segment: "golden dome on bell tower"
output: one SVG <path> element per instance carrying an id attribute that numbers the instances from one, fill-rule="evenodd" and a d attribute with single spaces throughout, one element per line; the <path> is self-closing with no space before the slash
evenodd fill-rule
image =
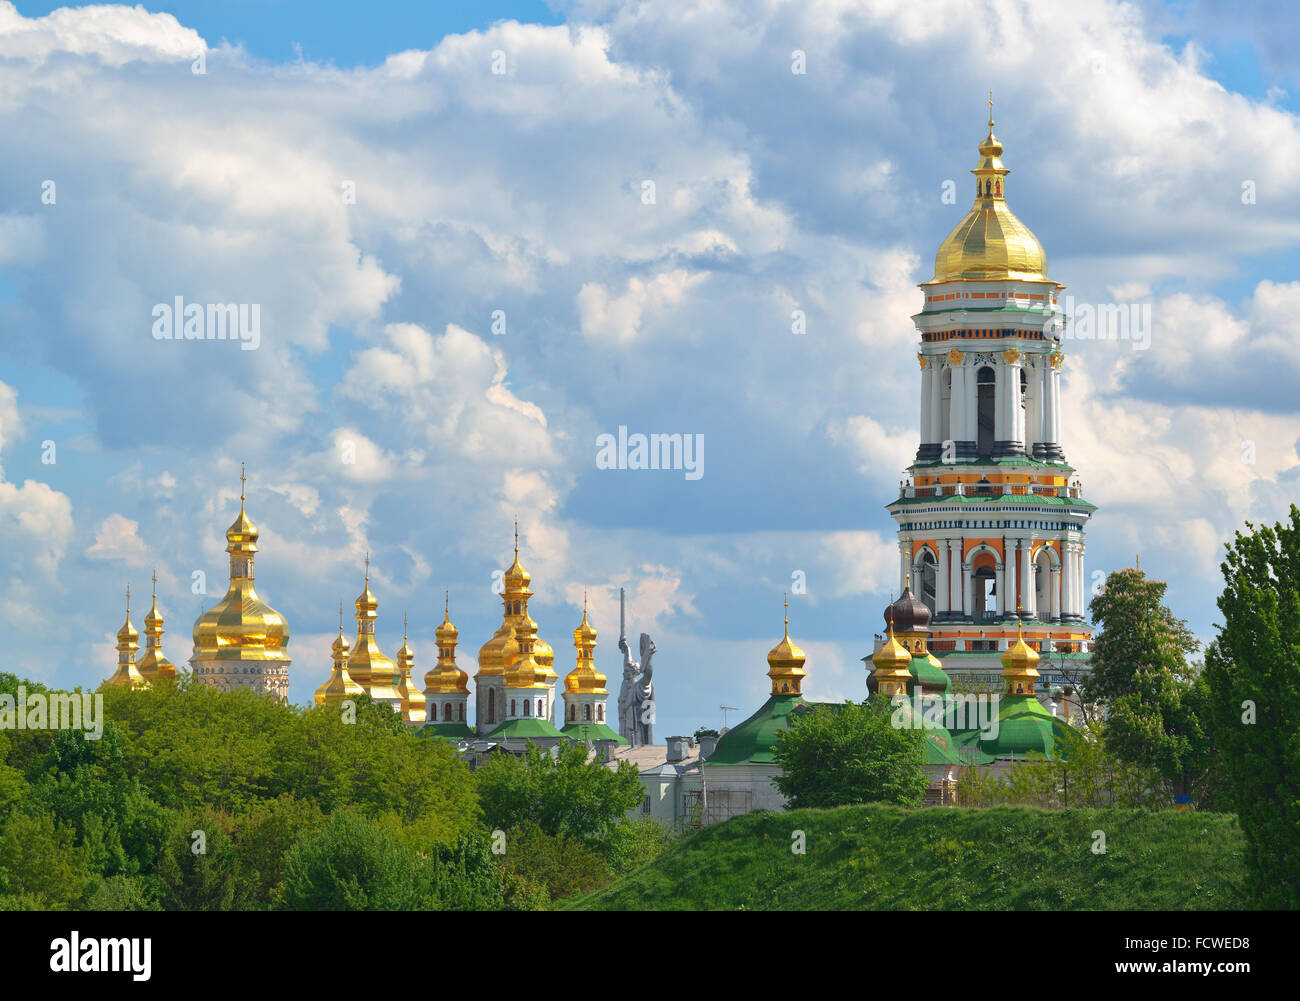
<path id="1" fill-rule="evenodd" d="M 979 146 L 980 164 L 971 171 L 976 177 L 976 196 L 972 208 L 943 241 L 936 255 L 934 276 L 928 284 L 957 280 L 1047 280 L 1047 263 L 1044 249 L 1034 234 L 1011 211 L 1006 202 L 1006 178 L 1010 171 L 1001 162 L 1002 145 L 993 133 L 992 98 L 990 93 L 989 134 Z"/>
<path id="2" fill-rule="evenodd" d="M 146 643 L 145 651 L 139 662 L 139 672 L 145 680 L 151 682 L 156 679 L 175 679 L 175 667 L 163 653 L 161 647 L 161 641 L 164 633 L 162 616 L 158 609 L 156 589 L 157 577 L 155 568 L 152 578 L 153 586 L 152 607 L 144 618 Z"/>
<path id="3" fill-rule="evenodd" d="M 255 588 L 254 569 L 259 533 L 244 510 L 246 477 L 241 463 L 240 513 L 226 532 L 230 562 L 230 581 L 226 596 L 200 615 L 193 629 L 194 650 L 191 659 L 196 682 L 221 689 L 246 688 L 274 696 L 284 703 L 288 699 L 289 627 L 283 616 L 261 600 Z"/>
<path id="4" fill-rule="evenodd" d="M 783 640 L 766 655 L 769 667 L 767 674 L 772 680 L 772 695 L 801 695 L 802 682 L 807 673 L 803 666 L 807 658 L 802 649 L 792 642 L 788 634 L 788 595 L 784 598 L 785 616 L 785 632 Z"/>

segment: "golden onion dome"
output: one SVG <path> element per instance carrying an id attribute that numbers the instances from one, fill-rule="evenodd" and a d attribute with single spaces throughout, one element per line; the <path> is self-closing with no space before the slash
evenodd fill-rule
<path id="1" fill-rule="evenodd" d="M 504 682 L 506 688 L 538 688 L 547 687 L 548 675 L 553 675 L 546 666 L 538 662 L 535 651 L 537 623 L 525 613 L 515 629 L 514 645 L 515 653 L 513 660 L 507 661 Z"/>
<path id="2" fill-rule="evenodd" d="M 608 694 L 606 687 L 607 677 L 594 668 L 594 649 L 596 645 L 597 631 L 589 624 L 585 595 L 582 621 L 573 633 L 575 648 L 577 652 L 575 668 L 565 676 L 565 692 L 572 693 Z"/>
<path id="3" fill-rule="evenodd" d="M 788 597 L 785 601 L 785 633 L 782 641 L 770 651 L 767 657 L 769 668 L 767 674 L 772 680 L 772 695 L 800 695 L 802 682 L 807 673 L 803 666 L 807 658 L 802 649 L 792 642 L 788 634 Z"/>
<path id="4" fill-rule="evenodd" d="M 1003 147 L 994 135 L 990 101 L 989 134 L 979 147 L 981 158 L 979 166 L 972 171 L 976 178 L 976 196 L 972 208 L 943 241 L 936 255 L 934 277 L 928 284 L 957 280 L 1047 280 L 1047 260 L 1042 245 L 1031 231 L 1011 211 L 1006 202 L 1006 176 L 1009 172 L 1000 159 Z"/>
<path id="5" fill-rule="evenodd" d="M 426 721 L 426 705 L 421 693 L 415 687 L 412 680 L 415 657 L 407 638 L 407 620 L 404 614 L 403 623 L 403 643 L 396 656 L 398 671 L 396 688 L 402 700 L 400 712 L 407 723 L 422 723 Z"/>
<path id="6" fill-rule="evenodd" d="M 129 609 L 128 616 L 123 625 L 116 634 L 119 646 L 119 650 L 126 646 L 131 646 L 138 647 L 139 632 L 133 625 L 129 618 Z"/>
<path id="7" fill-rule="evenodd" d="M 459 632 L 449 619 L 449 599 L 447 599 L 443 623 L 434 631 L 438 643 L 439 655 L 436 666 L 425 674 L 425 695 L 468 694 L 468 674 L 457 667 L 455 660 L 455 649 Z"/>
<path id="8" fill-rule="evenodd" d="M 502 675 L 504 668 L 504 660 L 503 649 L 506 643 L 513 638 L 513 624 L 508 621 L 502 624 L 488 641 L 480 648 L 478 656 L 478 669 L 476 673 L 476 678 Z"/>
<path id="9" fill-rule="evenodd" d="M 399 676 L 398 667 L 380 648 L 375 636 L 378 602 L 369 587 L 369 555 L 367 552 L 365 579 L 362 592 L 355 601 L 357 625 L 357 636 L 347 662 L 348 673 L 376 701 L 396 702 L 402 698 L 395 685 Z"/>
<path id="10" fill-rule="evenodd" d="M 1033 695 L 1036 679 L 1040 676 L 1036 666 L 1040 658 L 1038 652 L 1028 646 L 1023 637 L 1022 623 L 1019 619 L 1017 623 L 1018 633 L 1017 639 L 1003 654 L 1001 660 L 1003 666 L 1002 677 L 1007 680 L 1007 695 Z"/>
<path id="11" fill-rule="evenodd" d="M 194 653 L 191 661 L 200 664 L 211 661 L 250 661 L 288 663 L 289 627 L 284 617 L 258 597 L 254 581 L 254 563 L 259 532 L 248 518 L 245 509 L 244 475 L 241 467 L 240 513 L 226 534 L 231 567 L 229 587 L 224 597 L 200 615 L 193 628 Z"/>
<path id="12" fill-rule="evenodd" d="M 157 606 L 156 584 L 157 580 L 156 569 L 153 575 L 154 586 L 151 610 L 145 616 L 146 649 L 138 664 L 141 676 L 149 682 L 159 678 L 168 679 L 175 679 L 175 667 L 163 653 L 161 647 L 161 641 L 164 633 L 162 616 Z"/>
<path id="13" fill-rule="evenodd" d="M 339 611 L 339 633 L 332 645 L 332 665 L 329 677 L 314 693 L 314 705 L 319 706 L 325 705 L 334 706 L 345 700 L 364 694 L 364 689 L 351 678 L 345 666 L 350 646 L 343 633 L 343 610 L 340 602 Z"/>
<path id="14" fill-rule="evenodd" d="M 870 690 L 889 696 L 906 693 L 911 677 L 912 654 L 907 647 L 898 641 L 893 632 L 893 611 L 894 607 L 893 602 L 886 610 L 887 628 L 886 640 L 872 656 L 874 670 L 868 686 Z"/>
<path id="15" fill-rule="evenodd" d="M 128 586 L 126 593 L 126 620 L 117 633 L 117 644 L 118 660 L 115 672 L 99 686 L 113 686 L 138 687 L 147 684 L 146 680 L 140 673 L 135 662 L 138 649 L 138 640 L 139 634 L 131 622 L 129 605 L 130 591 Z"/>

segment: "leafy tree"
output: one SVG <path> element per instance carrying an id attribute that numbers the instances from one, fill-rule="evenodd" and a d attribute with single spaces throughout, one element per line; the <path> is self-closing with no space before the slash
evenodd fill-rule
<path id="1" fill-rule="evenodd" d="M 332 814 L 322 827 L 305 835 L 288 853 L 284 862 L 283 907 L 293 910 L 410 910 L 419 908 L 429 900 L 422 862 L 415 852 L 382 827 L 353 812 L 346 810 Z"/>
<path id="2" fill-rule="evenodd" d="M 1300 509 L 1291 505 L 1289 522 L 1258 528 L 1247 522 L 1247 534 L 1237 532 L 1222 566 L 1226 586 L 1217 604 L 1225 620 L 1206 652 L 1205 667 L 1211 733 L 1222 755 L 1223 767 L 1248 847 L 1247 864 L 1254 893 L 1262 907 L 1300 909 L 1300 661 Z"/>
<path id="3" fill-rule="evenodd" d="M 873 698 L 862 704 L 849 703 L 834 710 L 822 704 L 795 718 L 789 729 L 779 732 L 774 755 L 783 773 L 774 780 L 778 789 L 788 798 L 790 808 L 823 807 L 872 802 L 919 806 L 929 782 L 924 769 L 924 736 L 920 729 L 896 728 L 891 724 L 892 710 L 889 700 Z"/>
<path id="4" fill-rule="evenodd" d="M 532 820 L 548 835 L 568 834 L 599 850 L 608 841 L 621 818 L 642 801 L 642 788 L 635 766 L 623 760 L 614 771 L 590 755 L 584 742 L 561 744 L 554 755 L 530 744 L 521 758 L 503 754 L 492 757 L 476 774 L 484 820 L 490 829 L 507 830 Z"/>
<path id="5" fill-rule="evenodd" d="M 534 821 L 525 821 L 506 832 L 504 863 L 507 870 L 519 876 L 536 881 L 545 888 L 548 902 L 593 891 L 613 880 L 614 871 L 603 855 L 589 848 L 578 838 L 565 834 L 549 835 Z"/>
<path id="6" fill-rule="evenodd" d="M 1084 683 L 1085 697 L 1106 703 L 1108 710 L 1105 733 L 1106 746 L 1125 762 L 1153 765 L 1160 776 L 1172 784 L 1175 793 L 1192 796 L 1202 807 L 1214 793 L 1210 783 L 1216 774 L 1217 753 L 1201 718 L 1208 692 L 1187 658 L 1200 647 L 1184 621 L 1176 618 L 1162 600 L 1167 584 L 1148 578 L 1140 569 L 1127 568 L 1110 573 L 1103 590 L 1090 603 L 1092 618 L 1102 629 L 1093 642 L 1092 673 Z"/>
<path id="7" fill-rule="evenodd" d="M 9 817 L 0 833 L 0 900 L 13 897 L 8 904 L 0 903 L 0 909 L 69 909 L 78 901 L 92 878 L 86 851 L 77 846 L 75 834 L 69 827 L 57 825 L 49 814 L 34 816 L 16 813 Z"/>

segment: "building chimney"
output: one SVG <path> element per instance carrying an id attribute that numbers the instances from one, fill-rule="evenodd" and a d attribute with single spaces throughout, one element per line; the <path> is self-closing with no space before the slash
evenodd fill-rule
<path id="1" fill-rule="evenodd" d="M 667 755 L 666 759 L 668 763 L 673 763 L 680 762 L 685 757 L 685 748 L 688 738 L 683 736 L 671 736 L 666 738 Z"/>
<path id="2" fill-rule="evenodd" d="M 719 736 L 705 735 L 701 735 L 699 742 L 701 760 L 707 759 L 714 751 L 719 740 Z"/>

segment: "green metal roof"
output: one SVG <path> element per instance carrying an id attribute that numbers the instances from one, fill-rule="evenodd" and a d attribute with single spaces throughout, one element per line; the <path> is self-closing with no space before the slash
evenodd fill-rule
<path id="1" fill-rule="evenodd" d="M 1002 696 L 999 704 L 997 737 L 979 739 L 981 750 L 993 756 L 1013 755 L 1023 757 L 1035 752 L 1054 759 L 1065 756 L 1066 736 L 1077 731 L 1062 720 L 1054 716 L 1032 695 Z"/>
<path id="2" fill-rule="evenodd" d="M 702 763 L 702 767 L 722 765 L 775 765 L 774 751 L 777 733 L 788 727 L 791 714 L 806 703 L 799 695 L 773 695 L 750 717 L 721 736 L 712 754 Z"/>
<path id="3" fill-rule="evenodd" d="M 588 741 L 614 740 L 623 746 L 629 742 L 603 723 L 575 722 L 564 725 L 560 732 L 571 739 L 581 741 Z"/>
<path id="4" fill-rule="evenodd" d="M 533 717 L 529 718 L 520 718 L 508 721 L 500 726 L 480 735 L 483 739 L 494 740 L 509 738 L 562 738 L 566 736 L 558 730 L 548 720 Z"/>

